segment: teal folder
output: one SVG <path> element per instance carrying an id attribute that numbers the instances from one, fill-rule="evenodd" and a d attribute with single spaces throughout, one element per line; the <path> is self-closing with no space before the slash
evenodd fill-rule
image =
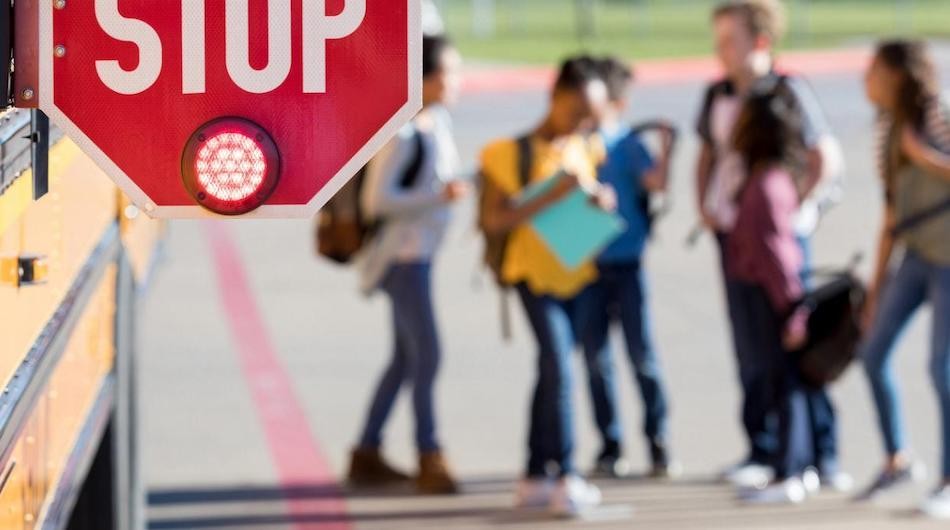
<path id="1" fill-rule="evenodd" d="M 566 197 L 535 216 L 530 222 L 535 231 L 566 268 L 575 269 L 594 258 L 626 229 L 626 224 L 622 218 L 613 213 L 607 212 L 592 204 L 590 196 L 579 188 Z M 555 177 L 531 186 L 522 193 L 519 202 L 523 203 L 543 194 L 555 184 Z"/>

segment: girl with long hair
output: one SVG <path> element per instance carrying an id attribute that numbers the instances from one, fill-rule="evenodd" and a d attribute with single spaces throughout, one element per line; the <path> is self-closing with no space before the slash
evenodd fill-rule
<path id="1" fill-rule="evenodd" d="M 950 110 L 940 98 L 936 70 L 924 42 L 892 41 L 880 44 L 866 78 L 867 95 L 879 112 L 880 138 L 880 164 L 885 190 L 885 225 L 881 233 L 876 272 L 871 284 L 866 316 L 867 337 L 862 352 L 876 407 L 887 453 L 884 468 L 863 497 L 870 498 L 897 485 L 921 477 L 920 466 L 911 459 L 905 439 L 892 360 L 897 339 L 918 308 L 928 303 L 932 306 L 934 317 L 932 333 L 930 375 L 939 400 L 943 459 L 941 479 L 936 491 L 922 504 L 922 510 L 933 517 L 950 518 Z M 899 246 L 905 250 L 898 260 L 894 250 Z M 891 261 L 899 261 L 892 270 Z"/>

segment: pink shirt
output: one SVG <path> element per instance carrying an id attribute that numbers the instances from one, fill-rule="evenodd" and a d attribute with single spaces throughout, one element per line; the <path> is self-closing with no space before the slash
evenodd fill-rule
<path id="1" fill-rule="evenodd" d="M 739 208 L 735 227 L 729 236 L 726 257 L 727 273 L 731 279 L 760 285 L 766 292 L 772 306 L 778 315 L 788 317 L 804 294 L 800 273 L 803 266 L 803 252 L 794 232 L 794 221 L 799 205 L 799 198 L 791 173 L 777 166 L 752 178 L 743 191 L 738 201 Z"/>

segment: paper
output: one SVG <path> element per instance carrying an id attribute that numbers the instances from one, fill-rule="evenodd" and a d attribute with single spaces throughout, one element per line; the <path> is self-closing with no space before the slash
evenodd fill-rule
<path id="1" fill-rule="evenodd" d="M 577 189 L 560 201 L 541 212 L 531 219 L 530 224 L 552 252 L 567 269 L 575 269 L 594 258 L 626 229 L 626 223 L 617 215 L 603 210 L 592 204 L 590 196 L 581 189 Z M 531 186 L 524 191 L 518 201 L 522 204 L 544 194 L 557 182 L 558 178 L 552 178 Z"/>

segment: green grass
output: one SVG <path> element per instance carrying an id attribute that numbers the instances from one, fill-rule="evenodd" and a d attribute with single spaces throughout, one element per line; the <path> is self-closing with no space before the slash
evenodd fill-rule
<path id="1" fill-rule="evenodd" d="M 697 56 L 710 53 L 708 19 L 713 0 L 594 0 L 594 36 L 580 37 L 576 21 L 575 0 L 495 0 L 494 33 L 490 38 L 476 35 L 473 26 L 473 0 L 436 0 L 442 7 L 448 28 L 465 55 L 471 60 L 513 63 L 551 63 L 577 51 L 610 52 L 630 58 L 651 58 Z M 950 0 L 789 0 L 789 34 L 782 46 L 787 49 L 820 48 L 839 46 L 850 42 L 894 35 L 906 35 L 930 37 L 950 37 Z"/>

